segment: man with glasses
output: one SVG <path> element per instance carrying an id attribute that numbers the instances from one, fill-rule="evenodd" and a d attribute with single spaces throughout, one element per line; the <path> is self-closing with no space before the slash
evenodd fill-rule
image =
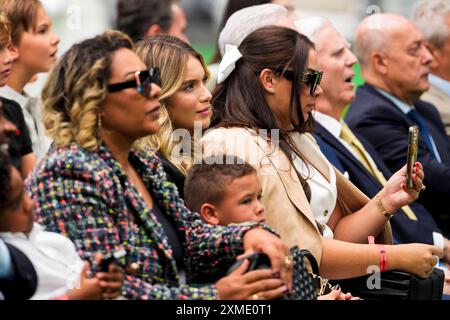
<path id="1" fill-rule="evenodd" d="M 346 120 L 350 127 L 357 133 L 365 137 L 376 149 L 391 171 L 396 171 L 405 165 L 407 156 L 409 127 L 417 125 L 420 129 L 418 160 L 424 165 L 426 187 L 419 200 L 434 217 L 447 238 L 450 234 L 450 208 L 447 201 L 450 194 L 450 144 L 438 112 L 434 106 L 421 100 L 420 96 L 429 88 L 428 78 L 432 61 L 432 56 L 426 47 L 422 33 L 406 18 L 392 14 L 377 14 L 366 18 L 362 21 L 357 30 L 355 44 L 355 52 L 361 65 L 362 74 L 367 83 L 357 90 L 355 99 L 351 105 Z M 444 253 L 446 257 L 450 257 L 448 248 Z"/>

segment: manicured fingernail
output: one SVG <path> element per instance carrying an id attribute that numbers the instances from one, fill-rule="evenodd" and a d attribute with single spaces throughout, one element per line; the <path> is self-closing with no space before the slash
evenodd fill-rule
<path id="1" fill-rule="evenodd" d="M 15 132 L 16 136 L 19 136 L 20 134 L 20 130 L 18 129 L 17 128 Z"/>
<path id="2" fill-rule="evenodd" d="M 272 276 L 275 278 L 280 278 L 280 272 L 276 272 L 272 273 Z"/>
<path id="3" fill-rule="evenodd" d="M 286 285 L 285 284 L 283 294 L 287 294 L 290 293 L 289 287 Z"/>
<path id="4" fill-rule="evenodd" d="M 415 169 L 416 174 L 417 173 L 419 172 L 419 168 L 417 166 Z"/>

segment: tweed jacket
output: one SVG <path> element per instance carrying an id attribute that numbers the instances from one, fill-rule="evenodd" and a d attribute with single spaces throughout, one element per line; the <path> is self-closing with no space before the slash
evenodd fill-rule
<path id="1" fill-rule="evenodd" d="M 34 201 L 38 222 L 46 226 L 48 231 L 58 232 L 68 237 L 74 242 L 80 256 L 92 262 L 95 253 L 109 254 L 125 250 L 126 256 L 119 261 L 126 272 L 122 295 L 130 299 L 217 299 L 217 288 L 213 285 L 191 285 L 198 279 L 212 278 L 217 279 L 217 275 L 226 271 L 243 251 L 243 233 L 256 225 L 251 223 L 226 227 L 216 227 L 205 224 L 197 213 L 190 212 L 179 197 L 175 186 L 167 180 L 160 161 L 152 150 L 138 151 L 132 150 L 129 156 L 129 161 L 138 172 L 153 198 L 175 227 L 183 244 L 187 283 L 180 282 L 180 277 L 168 239 L 161 224 L 157 220 L 152 210 L 147 207 L 141 195 L 130 183 L 120 165 L 105 146 L 100 146 L 96 152 L 85 150 L 74 143 L 69 146 L 53 149 L 37 166 L 27 181 L 27 189 Z"/>
<path id="2" fill-rule="evenodd" d="M 262 198 L 265 208 L 266 221 L 281 237 L 290 246 L 296 245 L 311 252 L 320 264 L 322 253 L 322 239 L 313 213 L 298 177 L 287 158 L 281 150 L 268 143 L 262 136 L 257 134 L 251 129 L 233 127 L 235 128 L 220 128 L 209 131 L 202 139 L 203 154 L 207 157 L 222 154 L 234 155 L 246 161 L 256 168 L 262 186 L 263 192 Z M 349 214 L 361 208 L 370 200 L 335 168 L 338 194 L 337 202 L 341 207 L 343 214 Z M 308 139 L 302 139 L 300 134 L 294 134 L 292 138 L 306 160 L 318 170 L 325 178 L 330 179 L 327 161 L 318 148 L 312 136 L 307 134 Z M 379 234 L 378 242 L 392 243 L 392 231 L 388 222 L 384 231 Z"/>

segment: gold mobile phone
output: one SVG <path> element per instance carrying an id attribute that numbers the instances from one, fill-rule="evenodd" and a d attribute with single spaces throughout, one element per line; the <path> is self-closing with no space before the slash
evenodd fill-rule
<path id="1" fill-rule="evenodd" d="M 418 148 L 419 136 L 419 128 L 416 126 L 414 126 L 409 128 L 408 142 L 407 165 L 407 172 L 406 176 L 407 184 L 407 188 L 414 188 L 414 184 L 412 179 L 414 172 L 414 166 L 417 161 Z"/>

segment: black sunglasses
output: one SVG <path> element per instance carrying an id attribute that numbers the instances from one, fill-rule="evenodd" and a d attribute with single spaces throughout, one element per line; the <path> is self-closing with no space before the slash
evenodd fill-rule
<path id="1" fill-rule="evenodd" d="M 136 88 L 141 95 L 148 98 L 150 95 L 151 88 L 151 84 L 153 83 L 161 87 L 161 79 L 160 70 L 157 68 L 153 68 L 143 71 L 136 71 L 134 74 L 135 79 L 127 81 L 121 83 L 117 83 L 108 85 L 108 92 L 115 92 L 123 90 L 129 88 Z"/>
<path id="2" fill-rule="evenodd" d="M 310 94 L 313 95 L 317 89 L 318 85 L 319 86 L 323 76 L 323 72 L 322 71 L 318 71 L 311 69 L 307 70 L 304 74 L 303 72 L 303 77 L 301 81 L 310 87 Z M 278 67 L 277 72 L 284 76 L 287 80 L 292 81 L 294 80 L 294 71 L 290 70 L 284 70 L 283 68 L 279 68 Z"/>

